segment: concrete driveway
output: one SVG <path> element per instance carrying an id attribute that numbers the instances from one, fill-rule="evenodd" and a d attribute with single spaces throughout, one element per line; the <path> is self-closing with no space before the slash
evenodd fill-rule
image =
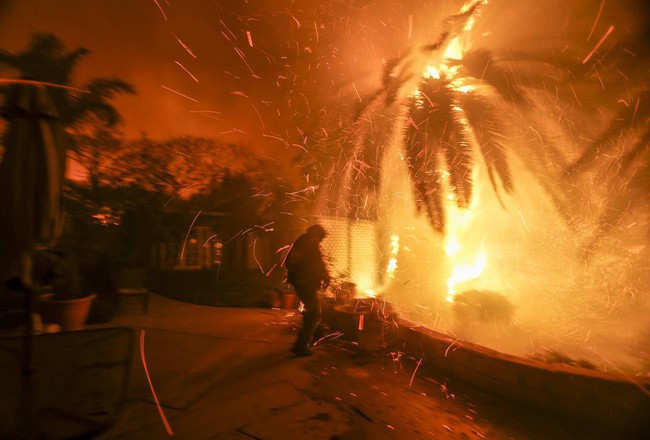
<path id="1" fill-rule="evenodd" d="M 98 438 L 105 439 L 160 439 L 171 435 L 183 439 L 402 439 L 434 438 L 455 439 L 489 438 L 496 439 L 546 439 L 615 438 L 609 433 L 514 404 L 444 377 L 431 368 L 418 365 L 418 359 L 408 358 L 398 350 L 368 351 L 340 338 L 318 346 L 311 357 L 297 358 L 288 352 L 301 318 L 296 310 L 220 308 L 192 305 L 152 295 L 149 315 L 120 315 L 111 325 L 135 328 L 136 342 L 130 383 L 120 420 Z M 142 352 L 162 413 L 156 404 L 143 367 Z"/>

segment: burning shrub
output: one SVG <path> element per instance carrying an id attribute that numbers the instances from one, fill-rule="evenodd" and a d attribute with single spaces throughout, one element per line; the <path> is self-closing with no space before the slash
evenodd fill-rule
<path id="1" fill-rule="evenodd" d="M 454 301 L 454 312 L 461 318 L 466 321 L 499 322 L 506 324 L 510 323 L 514 314 L 514 308 L 511 302 L 501 294 L 490 290 L 468 290 L 456 295 Z"/>

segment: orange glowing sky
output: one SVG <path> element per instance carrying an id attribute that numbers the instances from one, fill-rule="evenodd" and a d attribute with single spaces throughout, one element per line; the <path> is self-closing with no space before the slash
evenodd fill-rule
<path id="1" fill-rule="evenodd" d="M 436 35 L 439 19 L 457 10 L 462 1 L 295 0 L 32 0 L 0 0 L 0 47 L 15 53 L 25 48 L 33 31 L 51 32 L 60 37 L 69 50 L 83 46 L 92 52 L 79 66 L 77 83 L 97 76 L 117 76 L 133 84 L 139 94 L 119 98 L 116 103 L 124 118 L 123 131 L 132 138 L 144 133 L 154 138 L 188 135 L 212 137 L 249 145 L 266 157 L 287 164 L 303 149 L 305 136 L 319 130 L 318 119 L 340 101 L 349 103 L 370 92 L 380 83 L 382 61 L 399 55 L 409 48 Z M 499 12 L 484 18 L 485 28 L 476 33 L 485 47 L 503 43 L 503 37 L 517 36 L 508 40 L 508 46 L 549 44 L 568 32 L 567 23 L 579 16 L 592 24 L 598 10 L 599 1 L 584 0 L 535 2 L 492 0 L 490 11 Z M 189 54 L 178 41 L 178 36 L 197 58 Z M 0 78 L 14 73 L 0 69 Z M 609 26 L 604 13 L 599 25 Z"/>
<path id="2" fill-rule="evenodd" d="M 143 133 L 156 139 L 188 134 L 210 137 L 251 145 L 263 155 L 286 163 L 299 152 L 303 142 L 302 135 L 312 112 L 318 112 L 320 105 L 314 97 L 306 97 L 302 92 L 303 73 L 312 69 L 336 69 L 328 64 L 327 53 L 336 51 L 328 34 L 334 16 L 321 9 L 317 2 L 307 2 L 312 9 L 289 12 L 292 1 L 247 2 L 243 1 L 203 1 L 195 0 L 173 1 L 54 0 L 0 0 L 0 47 L 14 53 L 26 48 L 30 35 L 36 31 L 55 33 L 69 49 L 84 47 L 92 51 L 78 67 L 76 83 L 98 76 L 117 76 L 133 84 L 138 95 L 120 97 L 116 102 L 125 122 L 122 128 L 127 136 L 136 137 Z M 0 77 L 12 76 L 12 72 L 0 69 Z M 185 50 L 179 40 L 189 48 L 192 54 Z"/>
<path id="3" fill-rule="evenodd" d="M 0 10 L 0 47 L 15 52 L 25 48 L 33 31 L 51 32 L 60 37 L 68 49 L 84 47 L 92 51 L 80 65 L 75 79 L 79 84 L 90 77 L 117 76 L 133 84 L 138 95 L 121 97 L 115 101 L 124 119 L 123 130 L 128 137 L 136 137 L 143 133 L 155 138 L 189 135 L 212 137 L 253 146 L 264 156 L 282 161 L 294 155 L 297 147 L 288 146 L 297 138 L 281 120 L 288 110 L 284 105 L 283 92 L 274 83 L 283 66 L 277 57 L 271 62 L 261 58 L 263 46 L 274 45 L 276 41 L 264 41 L 255 22 L 241 18 L 246 12 L 230 6 L 226 8 L 210 2 L 189 1 L 160 3 L 166 10 L 166 21 L 153 0 L 119 1 L 101 0 L 97 1 L 73 0 L 4 1 Z M 252 78 L 251 72 L 234 48 L 240 49 L 260 79 Z M 248 29 L 259 48 L 250 47 L 247 36 Z M 178 41 L 176 36 L 184 42 L 196 57 L 191 56 Z M 0 76 L 7 77 L 10 72 L 0 70 Z M 170 90 L 183 94 L 193 99 L 184 98 Z"/>

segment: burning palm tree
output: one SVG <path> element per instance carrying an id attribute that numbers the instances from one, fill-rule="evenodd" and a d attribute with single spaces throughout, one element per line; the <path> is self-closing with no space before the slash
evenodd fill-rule
<path id="1" fill-rule="evenodd" d="M 353 217 L 373 217 L 375 208 L 374 197 L 379 189 L 380 173 L 389 137 L 398 136 L 398 143 L 403 146 L 403 157 L 409 170 L 414 198 L 418 212 L 426 214 L 434 230 L 444 232 L 446 223 L 445 207 L 451 200 L 460 208 L 467 208 L 472 200 L 474 187 L 472 176 L 477 150 L 485 164 L 490 182 L 500 201 L 503 193 L 511 193 L 514 187 L 509 157 L 513 147 L 506 142 L 510 136 L 508 118 L 532 119 L 534 104 L 526 89 L 544 87 L 544 78 L 534 74 L 520 75 L 504 56 L 498 56 L 485 49 L 472 49 L 471 30 L 487 1 L 479 0 L 466 5 L 458 14 L 447 17 L 442 23 L 442 29 L 436 41 L 413 50 L 400 57 L 386 62 L 381 87 L 364 99 L 353 117 L 352 147 L 346 158 L 341 185 L 334 190 L 348 199 L 348 204 L 337 201 L 336 208 Z M 549 175 L 545 168 L 549 162 L 563 163 L 562 154 L 554 148 L 552 141 L 540 129 L 537 133 L 545 149 L 521 145 L 518 155 L 529 158 L 528 165 L 542 180 Z M 526 61 L 541 64 L 559 74 L 568 72 L 568 68 L 542 58 L 533 59 L 529 54 Z M 545 186 L 562 213 L 564 203 L 559 193 L 549 184 Z"/>
<path id="2" fill-rule="evenodd" d="M 650 178 L 647 165 L 649 112 L 647 80 L 647 40 L 634 35 L 631 43 L 607 37 L 622 15 L 602 23 L 606 31 L 584 45 L 589 29 L 570 19 L 561 31 L 580 33 L 580 45 L 562 37 L 558 54 L 529 51 L 492 51 L 474 46 L 472 25 L 485 11 L 486 1 L 476 1 L 444 20 L 437 38 L 385 63 L 380 88 L 364 97 L 352 118 L 352 130 L 329 131 L 330 140 L 339 135 L 340 154 L 331 154 L 332 161 L 341 163 L 341 171 L 333 167 L 330 213 L 378 219 L 377 240 L 390 238 L 385 259 L 385 275 L 372 290 L 401 306 L 405 316 L 445 333 L 457 330 L 470 321 L 499 321 L 520 326 L 510 318 L 525 319 L 536 339 L 549 341 L 544 334 L 547 328 L 566 326 L 584 342 L 597 330 L 582 323 L 634 307 L 644 311 L 647 304 L 647 284 L 635 280 L 647 280 L 647 239 L 645 261 L 631 260 L 619 235 L 607 229 L 621 221 L 635 208 L 647 209 Z M 582 243 L 606 235 L 611 238 L 589 265 L 575 257 Z M 482 342 L 486 327 L 468 337 Z M 503 212 L 493 209 L 500 203 L 513 208 Z M 544 48 L 556 44 L 544 33 Z M 637 319 L 641 328 L 645 328 L 647 314 Z M 413 218 L 412 202 L 421 218 Z M 432 228 L 422 228 L 425 216 Z M 373 198 L 382 191 L 381 204 Z M 647 228 L 647 222 L 638 221 L 638 227 Z"/>

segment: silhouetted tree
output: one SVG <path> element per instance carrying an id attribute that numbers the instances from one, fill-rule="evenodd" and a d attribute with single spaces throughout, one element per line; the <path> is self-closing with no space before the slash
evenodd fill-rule
<path id="1" fill-rule="evenodd" d="M 102 182 L 108 181 L 115 172 L 114 168 L 121 165 L 115 160 L 119 156 L 124 143 L 121 133 L 115 128 L 103 123 L 97 120 L 95 124 L 86 124 L 83 129 L 76 132 L 74 138 L 76 146 L 75 150 L 71 152 L 71 157 L 84 168 L 87 178 L 91 185 L 91 190 L 97 190 Z"/>
<path id="2" fill-rule="evenodd" d="M 133 86 L 117 78 L 95 78 L 86 83 L 78 85 L 73 84 L 73 75 L 80 62 L 91 53 L 87 49 L 83 48 L 68 50 L 56 35 L 48 33 L 35 33 L 26 50 L 14 54 L 0 49 L 0 63 L 16 71 L 24 78 L 64 86 L 73 86 L 83 91 L 52 87 L 49 91 L 53 101 L 59 113 L 60 121 L 63 127 L 70 131 L 77 125 L 88 122 L 89 118 L 96 118 L 109 126 L 113 126 L 121 120 L 119 113 L 110 101 L 117 95 L 125 93 L 131 94 L 135 93 Z"/>
<path id="3" fill-rule="evenodd" d="M 131 141 L 124 141 L 114 154 L 108 155 L 106 164 L 107 180 L 102 184 L 114 186 L 126 186 L 133 185 L 166 194 L 171 198 L 186 198 L 197 193 L 203 193 L 220 184 L 226 175 L 241 175 L 252 176 L 260 173 L 265 164 L 247 146 L 221 142 L 220 140 L 188 136 L 182 136 L 160 141 L 145 137 Z"/>

